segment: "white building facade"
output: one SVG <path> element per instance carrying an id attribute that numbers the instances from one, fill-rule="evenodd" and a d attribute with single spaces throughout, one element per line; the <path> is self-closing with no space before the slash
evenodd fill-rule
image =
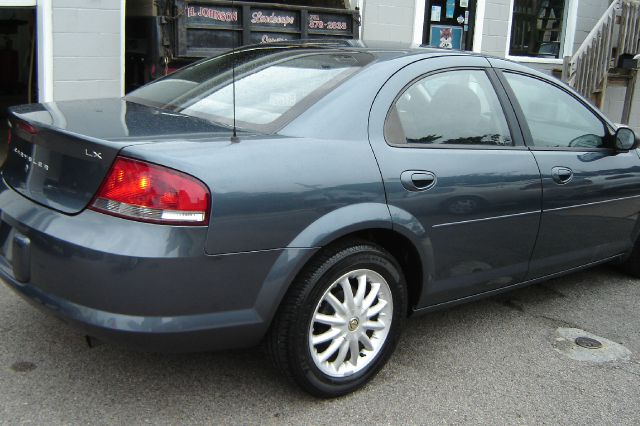
<path id="1" fill-rule="evenodd" d="M 124 0 L 0 0 L 0 11 L 6 19 L 33 13 L 34 60 L 31 62 L 30 71 L 34 76 L 33 86 L 38 87 L 30 101 L 47 101 L 95 97 L 118 96 L 123 95 L 124 55 Z M 24 61 L 19 60 L 19 66 L 23 66 Z M 17 55 L 23 55 L 23 51 L 19 50 Z"/>
<path id="2" fill-rule="evenodd" d="M 359 9 L 361 16 L 360 36 L 366 40 L 386 40 L 419 44 L 442 45 L 509 58 L 559 76 L 564 57 L 574 53 L 609 6 L 610 0 L 315 0 L 307 2 L 295 0 L 279 0 L 280 4 L 287 5 Z M 0 88 L 10 88 L 0 95 L 0 108 L 16 103 L 121 96 L 125 93 L 125 22 L 129 13 L 155 9 L 154 0 L 0 0 L 0 20 L 15 20 L 16 25 L 0 34 L 5 40 L 4 59 L 10 58 L 9 68 L 13 71 L 4 75 L 15 75 L 17 89 L 12 89 L 11 81 L 0 81 Z M 613 86 L 607 93 L 605 111 L 615 121 L 622 108 L 624 91 Z M 640 94 L 635 99 L 631 125 L 640 131 Z"/>
<path id="3" fill-rule="evenodd" d="M 428 44 L 429 38 L 426 32 L 431 25 L 436 25 L 443 21 L 448 8 L 452 3 L 455 7 L 453 14 L 464 16 L 461 10 L 474 9 L 472 22 L 466 24 L 473 33 L 472 46 L 464 46 L 469 50 L 512 59 L 523 62 L 543 64 L 550 68 L 554 65 L 562 65 L 562 57 L 572 55 L 610 4 L 609 0 L 543 0 L 534 2 L 529 0 L 367 0 L 363 3 L 363 38 L 374 40 L 384 39 L 421 44 Z M 514 22 L 518 25 L 522 25 L 525 17 L 546 13 L 548 31 L 540 37 L 554 38 L 542 42 L 558 45 L 555 51 L 539 52 L 532 54 L 523 51 L 521 42 L 512 39 L 512 35 L 519 36 L 522 32 L 513 30 Z M 440 11 L 439 18 L 434 18 L 433 7 Z M 468 6 L 460 9 L 459 4 Z M 465 27 L 463 22 L 459 26 Z"/>
<path id="4" fill-rule="evenodd" d="M 461 47 L 467 50 L 510 59 L 560 77 L 564 57 L 573 55 L 610 5 L 611 0 L 365 0 L 362 11 L 363 19 L 362 38 L 373 40 L 393 40 L 406 43 L 438 45 L 439 40 L 432 38 L 433 27 L 462 29 L 463 33 L 468 32 L 467 43 Z M 625 97 L 625 87 L 612 81 L 606 90 L 603 110 L 613 121 L 620 121 Z M 636 85 L 629 124 L 640 135 L 640 85 Z M 470 11 L 471 18 L 467 25 L 466 10 Z M 446 20 L 448 11 L 451 18 Z"/>

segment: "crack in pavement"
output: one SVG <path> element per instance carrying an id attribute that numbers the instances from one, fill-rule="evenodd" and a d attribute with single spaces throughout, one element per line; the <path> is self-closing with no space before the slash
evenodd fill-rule
<path id="1" fill-rule="evenodd" d="M 535 314 L 531 313 L 528 309 L 525 308 L 525 304 L 519 301 L 514 299 L 510 299 L 502 300 L 497 299 L 493 301 L 499 305 L 518 312 L 528 317 L 541 319 L 552 322 L 556 326 L 566 326 L 564 327 L 583 329 L 579 324 L 573 323 L 569 321 L 545 315 Z"/>

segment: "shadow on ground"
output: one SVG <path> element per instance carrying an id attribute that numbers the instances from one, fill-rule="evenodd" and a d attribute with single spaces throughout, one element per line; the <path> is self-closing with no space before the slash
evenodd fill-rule
<path id="1" fill-rule="evenodd" d="M 640 338 L 640 322 L 637 309 L 640 304 L 640 284 L 609 267 L 603 267 L 409 320 L 395 356 L 372 383 L 360 392 L 335 400 L 315 400 L 289 385 L 270 365 L 259 348 L 216 353 L 177 355 L 139 353 L 106 344 L 88 348 L 79 332 L 39 312 L 3 288 L 0 292 L 0 362 L 0 418 L 24 422 L 176 423 L 193 422 L 263 423 L 267 422 L 310 423 L 402 422 L 425 423 L 492 421 L 502 423 L 569 420 L 587 412 L 594 421 L 611 421 L 610 412 L 620 421 L 640 418 L 640 398 L 638 393 Z M 551 340 L 557 327 L 582 328 L 625 345 L 634 353 L 632 364 L 593 366 L 566 359 L 552 349 Z"/>

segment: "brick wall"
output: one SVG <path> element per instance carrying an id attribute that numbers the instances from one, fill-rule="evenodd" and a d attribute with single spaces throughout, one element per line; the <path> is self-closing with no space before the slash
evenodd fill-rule
<path id="1" fill-rule="evenodd" d="M 415 13 L 415 0 L 365 0 L 363 10 L 363 39 L 368 40 L 375 40 L 396 41 L 410 43 L 413 38 L 413 25 Z"/>
<path id="2" fill-rule="evenodd" d="M 508 22 L 511 11 L 510 8 L 510 0 L 487 0 L 485 6 L 485 16 L 483 28 L 483 33 L 481 49 L 483 53 L 504 58 L 507 44 Z"/>
<path id="3" fill-rule="evenodd" d="M 121 0 L 54 0 L 53 5 L 53 15 L 52 19 L 53 29 L 53 100 L 106 97 L 117 97 L 121 95 L 122 80 L 121 73 Z"/>

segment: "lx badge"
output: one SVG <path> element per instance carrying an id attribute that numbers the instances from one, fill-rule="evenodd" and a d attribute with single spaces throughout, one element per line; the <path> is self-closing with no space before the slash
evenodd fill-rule
<path id="1" fill-rule="evenodd" d="M 102 159 L 102 153 L 94 151 L 93 150 L 90 154 L 86 148 L 85 150 L 85 155 L 89 157 L 94 158 Z"/>

